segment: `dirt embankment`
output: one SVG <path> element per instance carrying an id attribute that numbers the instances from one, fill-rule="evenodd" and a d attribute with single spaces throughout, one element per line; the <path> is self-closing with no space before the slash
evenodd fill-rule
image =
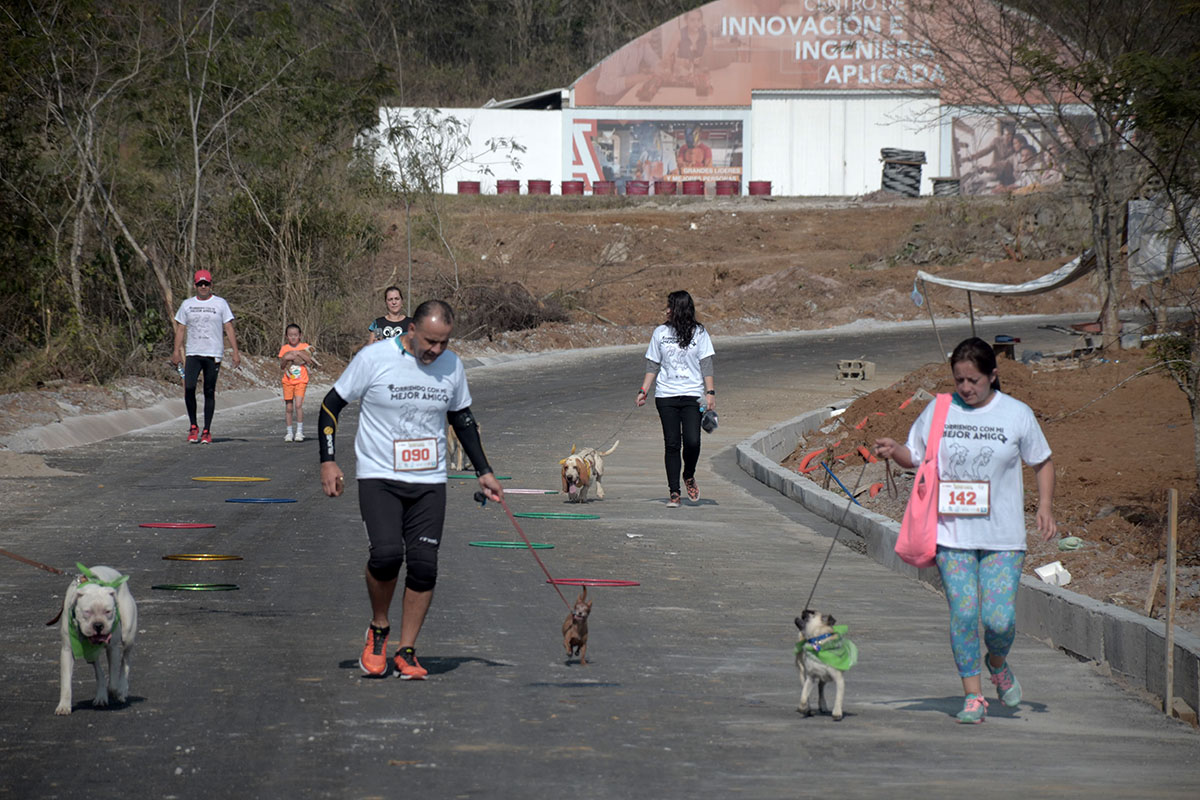
<path id="1" fill-rule="evenodd" d="M 1078 255 L 1083 219 L 1066 200 L 1013 199 L 907 200 L 885 195 L 875 199 L 751 198 L 626 202 L 621 198 L 458 197 L 448 206 L 459 284 L 465 287 L 507 285 L 512 293 L 498 296 L 488 308 L 465 310 L 462 333 L 487 329 L 487 315 L 536 319 L 539 304 L 547 318 L 560 317 L 562 321 L 487 335 L 466 345 L 468 349 L 507 351 L 640 342 L 649 326 L 660 323 L 667 293 L 684 287 L 692 294 L 704 321 L 716 335 L 771 330 L 820 329 L 864 319 L 892 321 L 926 318 L 930 306 L 938 316 L 968 314 L 965 292 L 930 286 L 928 307 L 918 308 L 910 298 L 917 269 L 967 280 L 1018 283 L 1040 276 Z M 1087 278 L 1053 293 L 1023 297 L 973 297 L 976 314 L 1064 313 L 1098 309 L 1100 296 Z M 425 241 L 415 250 L 414 285 L 442 290 L 454 284 L 455 267 L 439 242 Z M 403 220 L 397 218 L 380 264 L 406 263 Z M 516 295 L 535 308 L 510 309 Z M 381 275 L 379 287 L 402 275 Z"/>
<path id="2" fill-rule="evenodd" d="M 1166 488 L 1173 487 L 1180 491 L 1178 603 L 1180 625 L 1200 634 L 1200 510 L 1196 505 L 1196 476 L 1191 425 L 1186 399 L 1170 377 L 1154 367 L 1153 360 L 1144 351 L 1124 351 L 1116 361 L 1098 356 L 1024 364 L 1002 358 L 999 369 L 1003 390 L 1033 407 L 1052 448 L 1056 475 L 1055 514 L 1061 536 L 1077 536 L 1084 540 L 1082 549 L 1060 552 L 1056 542 L 1042 543 L 1032 534 L 1025 569 L 1031 575 L 1034 568 L 1059 559 L 1072 575 L 1071 590 L 1144 613 L 1155 562 L 1165 557 L 1167 518 Z M 954 391 L 948 366 L 932 363 L 895 384 L 857 400 L 834 422 L 808 438 L 783 464 L 797 470 L 806 455 L 832 445 L 835 456 L 850 455 L 833 463 L 836 475 L 854 491 L 885 483 L 873 498 L 868 490 L 857 497 L 866 508 L 899 520 L 911 486 L 911 471 L 899 476 L 896 497 L 888 496 L 883 463 L 865 464 L 857 449 L 885 436 L 902 442 L 927 400 L 900 406 L 920 389 L 933 393 Z M 1038 496 L 1032 475 L 1026 470 L 1026 508 L 1030 530 Z M 1154 616 L 1164 618 L 1165 581 L 1160 582 L 1154 601 Z M 808 475 L 820 483 L 824 470 L 819 467 Z M 819 464 L 821 454 L 808 463 Z"/>

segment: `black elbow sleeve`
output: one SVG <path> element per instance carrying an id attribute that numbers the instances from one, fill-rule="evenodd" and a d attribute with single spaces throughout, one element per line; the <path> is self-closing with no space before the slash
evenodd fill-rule
<path id="1" fill-rule="evenodd" d="M 338 415 L 348 403 L 332 388 L 323 399 L 321 405 L 317 425 L 320 457 L 320 462 L 334 461 L 336 456 L 335 441 L 338 422 Z"/>
<path id="2" fill-rule="evenodd" d="M 465 453 L 475 468 L 476 475 L 479 476 L 493 471 L 487 461 L 482 445 L 478 430 L 478 426 L 469 407 L 460 410 L 448 412 L 447 418 L 459 440 Z"/>

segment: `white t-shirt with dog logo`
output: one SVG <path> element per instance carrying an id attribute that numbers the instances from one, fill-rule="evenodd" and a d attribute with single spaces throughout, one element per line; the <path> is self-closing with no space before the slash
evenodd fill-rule
<path id="1" fill-rule="evenodd" d="M 385 479 L 424 484 L 445 483 L 447 479 L 446 460 L 447 412 L 465 409 L 472 402 L 462 361 L 453 353 L 445 350 L 431 365 L 424 365 L 404 349 L 400 336 L 371 344 L 359 351 L 333 387 L 346 402 L 361 401 L 355 448 L 357 460 L 356 475 L 357 479 Z"/>
<path id="2" fill-rule="evenodd" d="M 980 516 L 939 514 L 937 544 L 960 549 L 1026 550 L 1026 536 L 1022 461 L 1033 466 L 1051 458 L 1051 450 L 1030 406 L 1001 392 L 996 392 L 983 408 L 970 408 L 953 396 L 938 452 L 938 473 L 941 481 L 989 482 L 990 513 Z M 912 425 L 906 444 L 915 463 L 923 460 L 935 405 L 931 402 Z"/>
<path id="3" fill-rule="evenodd" d="M 714 355 L 713 345 L 706 329 L 698 325 L 693 334 L 691 343 L 685 348 L 679 347 L 675 331 L 670 325 L 662 324 L 654 330 L 645 358 L 660 365 L 660 371 L 656 378 L 655 397 L 690 396 L 700 398 L 704 392 L 704 384 L 700 366 L 700 360 Z"/>
<path id="4" fill-rule="evenodd" d="M 212 295 L 205 301 L 194 296 L 183 301 L 175 316 L 175 321 L 186 327 L 185 355 L 196 356 L 213 357 L 218 361 L 222 359 L 224 347 L 224 324 L 233 321 L 234 316 L 227 302 L 217 295 Z"/>

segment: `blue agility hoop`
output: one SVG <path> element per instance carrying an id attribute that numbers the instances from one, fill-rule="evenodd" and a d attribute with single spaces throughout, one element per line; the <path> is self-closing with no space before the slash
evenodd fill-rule
<path id="1" fill-rule="evenodd" d="M 224 502 L 231 503 L 258 504 L 289 503 L 294 503 L 298 500 L 290 498 L 229 498 Z"/>

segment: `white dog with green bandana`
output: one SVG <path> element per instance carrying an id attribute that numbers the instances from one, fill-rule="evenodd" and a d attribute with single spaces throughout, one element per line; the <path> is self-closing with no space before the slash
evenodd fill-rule
<path id="1" fill-rule="evenodd" d="M 64 601 L 60 624 L 61 641 L 60 660 L 60 699 L 55 711 L 56 715 L 69 715 L 72 711 L 72 679 L 75 658 L 83 658 L 94 665 L 97 684 L 93 707 L 106 707 L 112 694 L 120 704 L 127 701 L 129 689 L 130 652 L 134 643 L 137 629 L 137 606 L 126 583 L 128 579 L 116 570 L 106 566 L 87 567 L 76 564 L 81 573 L 68 587 Z M 108 665 L 107 679 L 103 664 L 104 660 Z"/>

